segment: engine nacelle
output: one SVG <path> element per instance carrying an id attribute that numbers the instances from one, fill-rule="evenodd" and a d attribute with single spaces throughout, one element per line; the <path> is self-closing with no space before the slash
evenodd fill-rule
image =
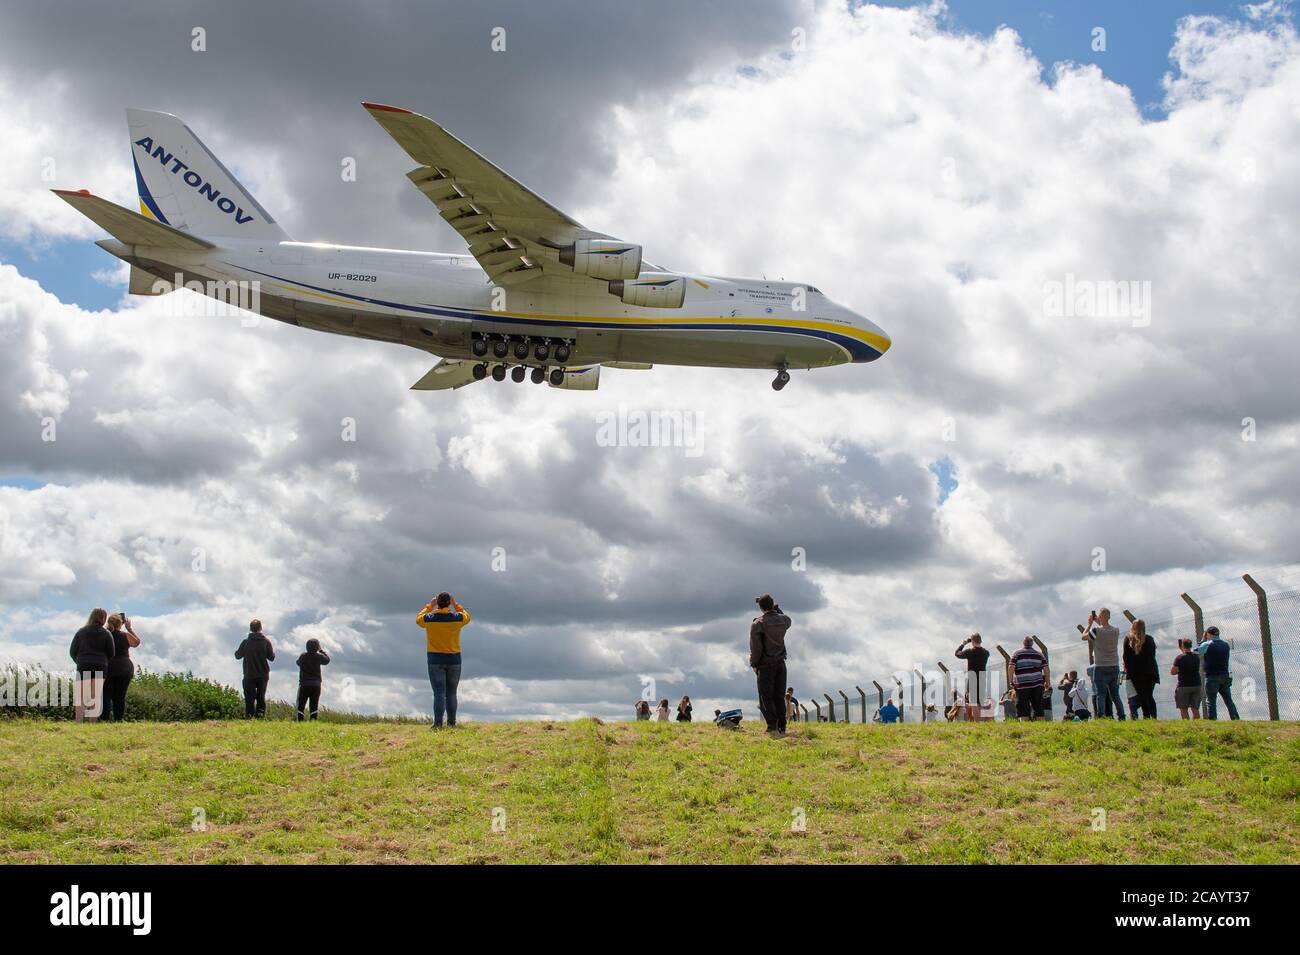
<path id="1" fill-rule="evenodd" d="M 567 390 L 595 391 L 599 386 L 600 364 L 591 366 L 565 369 L 562 384 L 549 386 Z"/>
<path id="2" fill-rule="evenodd" d="M 681 308 L 684 302 L 686 284 L 684 278 L 661 274 L 657 275 L 651 274 L 632 280 L 622 280 L 610 281 L 608 291 L 622 300 L 625 304 L 642 307 L 659 308 Z"/>
<path id="3" fill-rule="evenodd" d="M 640 273 L 643 252 L 639 245 L 603 239 L 579 239 L 572 245 L 559 249 L 559 260 L 577 274 L 603 280 L 633 279 Z"/>

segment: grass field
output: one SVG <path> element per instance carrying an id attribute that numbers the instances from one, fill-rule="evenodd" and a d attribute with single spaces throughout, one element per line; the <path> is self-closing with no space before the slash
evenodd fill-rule
<path id="1" fill-rule="evenodd" d="M 816 725 L 798 727 L 784 740 L 769 740 L 753 728 L 734 734 L 706 724 L 478 723 L 436 733 L 422 726 L 230 723 L 84 725 L 16 720 L 0 723 L 0 860 L 8 862 L 786 862 L 1156 862 L 1277 863 L 1300 859 L 1297 801 L 1300 725 L 1258 723 L 1007 724 L 902 726 Z"/>

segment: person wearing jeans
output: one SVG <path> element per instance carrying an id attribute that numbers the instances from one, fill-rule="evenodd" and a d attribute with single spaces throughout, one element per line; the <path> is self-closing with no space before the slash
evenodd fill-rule
<path id="1" fill-rule="evenodd" d="M 1094 654 L 1089 673 L 1093 686 L 1093 718 L 1104 716 L 1125 720 L 1124 704 L 1119 689 L 1120 662 L 1119 653 L 1120 632 L 1110 624 L 1110 612 L 1106 607 L 1089 613 L 1087 625 L 1079 628 L 1085 641 L 1092 637 Z"/>
<path id="2" fill-rule="evenodd" d="M 417 616 L 417 624 L 425 631 L 428 674 L 434 697 L 434 728 L 442 728 L 445 718 L 447 726 L 456 727 L 457 703 L 457 690 L 462 668 L 460 632 L 471 620 L 469 612 L 446 592 L 442 592 L 425 606 Z"/>
<path id="3" fill-rule="evenodd" d="M 1231 695 L 1230 689 L 1232 681 L 1229 664 L 1231 649 L 1230 645 L 1221 638 L 1217 625 L 1205 629 L 1206 640 L 1195 650 L 1204 658 L 1205 690 L 1208 702 L 1208 718 L 1216 721 L 1218 717 L 1217 699 L 1221 696 L 1226 706 L 1231 720 L 1239 720 L 1239 714 Z"/>

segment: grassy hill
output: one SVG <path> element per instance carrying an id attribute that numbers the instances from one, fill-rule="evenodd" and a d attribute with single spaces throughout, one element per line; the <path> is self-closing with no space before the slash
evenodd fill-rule
<path id="1" fill-rule="evenodd" d="M 901 726 L 802 725 L 785 740 L 768 740 L 753 727 L 734 734 L 706 724 L 511 723 L 470 725 L 434 733 L 425 726 L 269 723 L 77 724 L 15 720 L 0 724 L 0 859 L 10 862 L 944 862 L 1291 862 L 1300 857 L 1297 801 L 1300 725 L 1260 723 L 1005 724 Z M 1104 831 L 1093 830 L 1096 809 L 1106 812 Z M 794 831 L 801 811 L 806 831 Z"/>

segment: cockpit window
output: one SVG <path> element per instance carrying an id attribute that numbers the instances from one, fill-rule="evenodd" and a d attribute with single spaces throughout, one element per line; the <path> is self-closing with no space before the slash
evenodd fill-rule
<path id="1" fill-rule="evenodd" d="M 805 285 L 804 287 L 809 293 L 818 294 L 822 294 L 819 289 L 810 285 Z"/>

